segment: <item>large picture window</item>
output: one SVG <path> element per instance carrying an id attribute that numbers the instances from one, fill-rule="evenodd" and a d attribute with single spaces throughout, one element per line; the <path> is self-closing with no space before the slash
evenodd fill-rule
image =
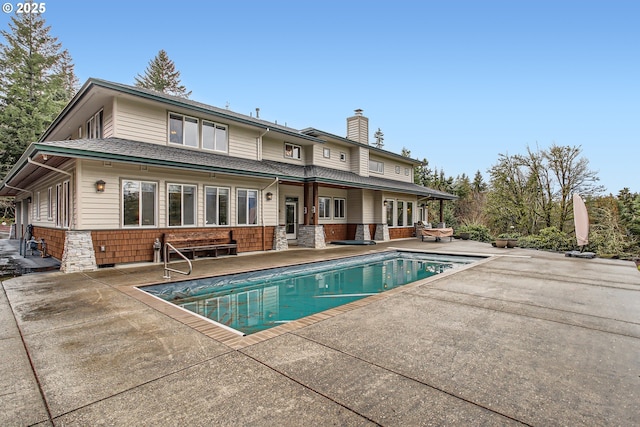
<path id="1" fill-rule="evenodd" d="M 237 225 L 252 225 L 257 224 L 257 213 L 258 190 L 242 189 L 237 189 Z"/>
<path id="2" fill-rule="evenodd" d="M 386 213 L 387 225 L 391 227 L 392 226 L 394 225 L 394 201 L 392 200 L 386 200 L 385 203 L 386 209 Z"/>
<path id="3" fill-rule="evenodd" d="M 127 227 L 156 226 L 156 204 L 157 184 L 153 182 L 138 181 L 130 180 L 122 180 L 122 187 L 123 213 L 123 226 Z"/>
<path id="4" fill-rule="evenodd" d="M 176 144 L 179 144 L 192 147 L 198 147 L 199 134 L 198 127 L 198 119 L 173 113 L 169 113 L 169 142 Z"/>
<path id="5" fill-rule="evenodd" d="M 210 226 L 219 225 L 229 225 L 229 194 L 230 190 L 228 188 L 210 187 L 206 186 L 205 189 L 205 211 L 206 225 Z"/>
<path id="6" fill-rule="evenodd" d="M 168 211 L 169 226 L 184 226 L 195 225 L 196 219 L 196 185 L 169 184 L 168 189 Z"/>
<path id="7" fill-rule="evenodd" d="M 396 225 L 399 226 L 404 226 L 404 213 L 405 215 L 404 208 L 404 202 L 402 201 L 398 201 L 397 204 L 397 221 Z"/>
<path id="8" fill-rule="evenodd" d="M 227 128 L 226 126 L 203 120 L 202 123 L 202 147 L 205 149 L 226 152 L 228 151 L 227 134 Z"/>

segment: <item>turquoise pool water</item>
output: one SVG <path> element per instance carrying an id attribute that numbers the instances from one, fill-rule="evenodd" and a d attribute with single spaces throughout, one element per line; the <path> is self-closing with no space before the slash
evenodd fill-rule
<path id="1" fill-rule="evenodd" d="M 231 275 L 141 287 L 142 290 L 213 321 L 246 334 L 250 334 L 282 324 L 444 272 L 449 269 L 474 262 L 480 258 L 396 251 L 374 254 Z"/>

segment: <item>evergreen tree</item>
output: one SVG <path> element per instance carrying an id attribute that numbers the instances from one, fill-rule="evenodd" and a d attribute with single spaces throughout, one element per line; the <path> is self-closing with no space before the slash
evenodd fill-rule
<path id="1" fill-rule="evenodd" d="M 31 142 L 37 141 L 46 128 L 73 96 L 77 89 L 77 79 L 74 73 L 71 58 L 67 50 L 61 50 L 61 45 L 56 38 L 50 35 L 50 27 L 45 25 L 45 20 L 40 14 L 24 14 L 13 16 L 9 25 L 9 31 L 4 30 L 0 31 L 6 42 L 0 44 L 0 176 L 4 176 Z"/>
<path id="2" fill-rule="evenodd" d="M 150 61 L 143 75 L 138 74 L 135 78 L 135 85 L 144 88 L 171 95 L 187 98 L 191 95 L 191 91 L 187 92 L 186 87 L 180 83 L 180 72 L 176 71 L 174 62 L 170 60 L 165 50 L 160 50 L 156 57 Z"/>

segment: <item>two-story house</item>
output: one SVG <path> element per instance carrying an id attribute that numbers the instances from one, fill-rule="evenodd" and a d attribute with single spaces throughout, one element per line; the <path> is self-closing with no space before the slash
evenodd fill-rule
<path id="1" fill-rule="evenodd" d="M 424 220 L 424 202 L 429 199 L 450 200 L 455 196 L 413 184 L 414 168 L 420 162 L 368 145 L 368 120 L 360 110 L 347 119 L 347 137 L 341 137 L 312 128 L 298 130 L 220 108 L 127 85 L 90 78 L 37 142 L 31 144 L 0 185 L 0 196 L 15 197 L 18 237 L 23 236 L 29 223 L 36 238 L 46 240 L 48 253 L 62 261 L 62 271 L 75 271 L 122 263 L 153 261 L 153 243 L 166 232 L 207 230 L 214 227 L 232 230 L 240 252 L 287 249 L 290 244 L 319 249 L 332 240 L 366 239 L 385 240 L 413 236 L 415 221 Z"/>

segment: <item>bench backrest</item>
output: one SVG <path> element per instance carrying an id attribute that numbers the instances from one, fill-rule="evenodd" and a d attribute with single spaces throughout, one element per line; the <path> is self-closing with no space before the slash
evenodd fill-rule
<path id="1" fill-rule="evenodd" d="M 169 243 L 176 247 L 190 247 L 237 243 L 233 238 L 233 230 L 210 230 L 212 231 L 182 232 L 163 233 L 163 243 Z"/>

